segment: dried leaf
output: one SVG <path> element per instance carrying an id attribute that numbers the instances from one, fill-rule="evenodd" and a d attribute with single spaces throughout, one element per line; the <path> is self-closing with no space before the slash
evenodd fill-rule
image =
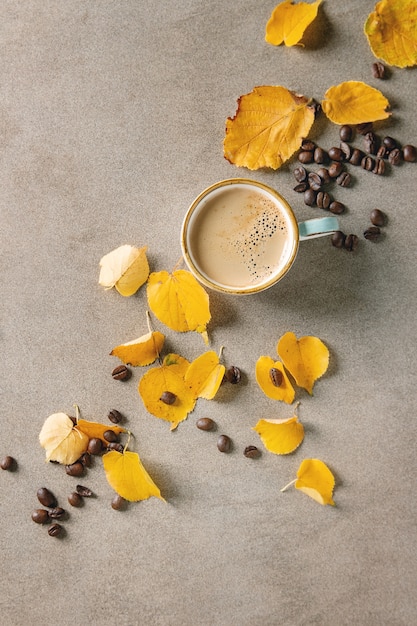
<path id="1" fill-rule="evenodd" d="M 287 332 L 282 336 L 277 345 L 277 351 L 285 367 L 290 373 L 295 380 L 298 386 L 307 390 L 311 396 L 315 381 L 323 375 L 327 370 L 329 362 L 329 353 L 328 349 L 322 341 L 316 337 L 312 336 L 308 336 L 302 337 L 298 340 L 293 332 Z"/>
<path id="2" fill-rule="evenodd" d="M 177 354 L 173 353 L 168 353 L 164 358 L 162 364 L 164 366 L 169 366 L 172 371 L 173 371 L 179 376 L 184 379 L 186 373 L 190 364 L 188 360 L 181 356 Z"/>
<path id="3" fill-rule="evenodd" d="M 139 338 L 118 346 L 113 349 L 110 354 L 119 358 L 124 363 L 133 366 L 145 366 L 154 362 L 159 356 L 163 346 L 165 338 L 163 334 L 157 331 L 152 331 L 140 337 Z"/>
<path id="4" fill-rule="evenodd" d="M 238 107 L 235 116 L 226 120 L 226 134 L 224 140 L 224 156 L 231 163 L 254 170 L 264 167 L 277 169 L 299 149 L 303 138 L 307 137 L 314 120 L 314 111 L 308 98 L 297 94 L 281 86 L 258 86 L 251 93 L 241 96 L 238 100 Z"/>
<path id="5" fill-rule="evenodd" d="M 268 22 L 267 21 L 265 40 L 272 45 L 280 45 L 283 43 L 287 46 L 293 46 L 299 43 L 303 36 L 306 29 L 316 18 L 321 0 L 317 0 L 311 4 L 301 2 L 294 4 L 292 0 L 284 0 L 274 9 Z"/>
<path id="6" fill-rule="evenodd" d="M 259 386 L 266 396 L 274 400 L 283 401 L 290 405 L 293 401 L 295 396 L 295 391 L 286 373 L 282 363 L 278 361 L 274 362 L 272 358 L 268 356 L 261 356 L 256 363 L 255 373 L 257 382 Z M 282 381 L 278 388 L 274 383 L 273 383 L 270 372 L 273 367 L 282 373 Z"/>
<path id="7" fill-rule="evenodd" d="M 332 498 L 335 482 L 334 476 L 325 463 L 317 459 L 306 459 L 301 464 L 297 472 L 297 479 L 295 483 L 295 487 L 318 502 L 323 505 L 329 504 L 334 506 L 335 504 Z"/>
<path id="8" fill-rule="evenodd" d="M 189 367 L 185 375 L 185 382 L 191 389 L 197 398 L 200 397 L 209 400 L 215 396 L 222 382 L 225 370 L 224 365 L 220 363 L 218 355 L 213 351 L 208 351 L 195 359 Z"/>
<path id="9" fill-rule="evenodd" d="M 141 501 L 153 496 L 163 499 L 158 488 L 145 469 L 137 453 L 126 451 L 122 453 L 115 451 L 107 452 L 102 458 L 106 477 L 110 485 L 120 496 L 129 501 Z"/>
<path id="10" fill-rule="evenodd" d="M 291 453 L 298 448 L 304 438 L 304 427 L 298 420 L 298 416 L 294 416 L 288 419 L 260 419 L 253 429 L 258 433 L 267 450 L 278 455 L 283 455 Z"/>
<path id="11" fill-rule="evenodd" d="M 117 434 L 123 433 L 127 431 L 123 428 L 116 425 L 107 425 L 82 419 L 78 419 L 76 429 L 85 434 L 89 439 L 96 438 L 101 439 L 103 443 L 107 444 L 108 442 L 104 437 L 104 433 L 110 430 Z"/>
<path id="12" fill-rule="evenodd" d="M 347 81 L 331 87 L 326 92 L 322 103 L 322 108 L 327 117 L 333 122 L 337 124 L 357 124 L 385 119 L 389 117 L 390 113 L 385 110 L 389 106 L 389 102 L 380 91 L 360 81 Z"/>
<path id="13" fill-rule="evenodd" d="M 376 4 L 373 12 L 369 14 L 364 26 L 364 30 L 373 54 L 388 64 L 402 68 L 417 65 L 417 0 L 382 0 Z"/>
<path id="14" fill-rule="evenodd" d="M 55 461 L 62 464 L 69 465 L 77 461 L 80 457 L 87 449 L 89 440 L 88 436 L 77 428 L 69 416 L 62 412 L 50 415 L 45 421 L 39 435 L 39 439 L 41 446 L 46 450 L 46 461 Z"/>
<path id="15" fill-rule="evenodd" d="M 201 333 L 206 343 L 208 342 L 206 328 L 211 317 L 209 307 L 209 298 L 207 293 L 190 272 L 185 270 L 177 270 L 170 274 L 166 271 L 161 271 L 150 275 L 148 282 L 147 291 L 149 307 L 158 319 L 172 330 L 180 332 L 195 331 Z"/>
<path id="16" fill-rule="evenodd" d="M 146 246 L 139 249 L 133 246 L 126 244 L 103 256 L 100 262 L 100 268 L 99 284 L 108 289 L 115 287 L 120 294 L 124 296 L 131 296 L 145 283 L 149 275 L 149 266 L 146 254 Z"/>

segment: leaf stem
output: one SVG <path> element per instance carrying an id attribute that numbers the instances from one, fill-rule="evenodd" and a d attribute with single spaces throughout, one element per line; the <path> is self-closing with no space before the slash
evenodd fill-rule
<path id="1" fill-rule="evenodd" d="M 297 478 L 293 480 L 285 486 L 279 491 L 283 492 L 287 490 L 287 489 L 297 481 Z"/>
<path id="2" fill-rule="evenodd" d="M 173 273 L 177 270 L 182 266 L 184 262 L 184 258 L 181 256 L 177 262 L 174 266 L 172 273 Z"/>
<path id="3" fill-rule="evenodd" d="M 77 425 L 80 417 L 80 413 L 79 406 L 76 404 L 72 405 L 74 406 L 76 413 L 75 417 L 76 421 Z"/>
<path id="4" fill-rule="evenodd" d="M 127 431 L 128 435 L 128 438 L 123 450 L 123 454 L 125 452 L 130 442 L 130 440 L 132 435 L 131 431 Z"/>

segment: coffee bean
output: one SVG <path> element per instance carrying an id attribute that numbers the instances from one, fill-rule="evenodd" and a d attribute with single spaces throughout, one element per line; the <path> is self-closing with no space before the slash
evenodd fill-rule
<path id="1" fill-rule="evenodd" d="M 386 75 L 386 69 L 383 63 L 379 62 L 374 62 L 372 65 L 372 73 L 374 78 L 379 79 L 384 79 Z"/>
<path id="2" fill-rule="evenodd" d="M 327 163 L 329 159 L 329 155 L 328 154 L 324 149 L 320 147 L 316 147 L 313 154 L 313 159 L 315 163 L 319 164 L 323 164 Z"/>
<path id="3" fill-rule="evenodd" d="M 303 139 L 301 145 L 301 150 L 304 151 L 309 151 L 314 152 L 315 148 L 316 148 L 316 144 L 312 141 L 308 139 Z"/>
<path id="4" fill-rule="evenodd" d="M 357 132 L 362 135 L 365 135 L 373 130 L 373 123 L 371 122 L 364 122 L 366 123 L 357 124 L 356 127 Z"/>
<path id="5" fill-rule="evenodd" d="M 399 147 L 398 144 L 398 142 L 393 138 L 389 136 L 385 136 L 383 139 L 383 144 L 387 149 L 389 151 L 393 150 L 395 148 Z"/>
<path id="6" fill-rule="evenodd" d="M 332 201 L 329 206 L 329 210 L 334 214 L 338 215 L 343 213 L 345 210 L 345 206 L 343 203 L 336 201 Z"/>
<path id="7" fill-rule="evenodd" d="M 310 172 L 308 175 L 308 181 L 309 185 L 312 190 L 316 191 L 320 190 L 323 184 L 323 180 L 318 174 L 314 172 Z"/>
<path id="8" fill-rule="evenodd" d="M 210 418 L 199 418 L 196 423 L 197 428 L 204 431 L 210 431 L 214 429 L 216 425 L 214 421 Z"/>
<path id="9" fill-rule="evenodd" d="M 304 193 L 309 187 L 309 186 L 308 182 L 304 181 L 305 182 L 298 183 L 293 189 L 295 192 L 300 193 Z"/>
<path id="10" fill-rule="evenodd" d="M 66 465 L 65 468 L 67 474 L 71 476 L 82 476 L 84 473 L 84 465 L 80 462 L 78 461 L 70 465 Z"/>
<path id="11" fill-rule="evenodd" d="M 353 134 L 353 128 L 349 125 L 345 125 L 340 126 L 339 134 L 341 141 L 346 142 L 348 142 L 352 140 Z"/>
<path id="12" fill-rule="evenodd" d="M 390 152 L 388 156 L 388 160 L 391 165 L 396 166 L 400 164 L 402 160 L 402 152 L 399 148 L 395 148 L 390 151 Z"/>
<path id="13" fill-rule="evenodd" d="M 344 171 L 336 178 L 337 185 L 338 184 L 343 187 L 346 187 L 350 186 L 351 182 L 351 176 L 349 173 Z"/>
<path id="14" fill-rule="evenodd" d="M 365 153 L 361 150 L 357 148 L 354 148 L 350 157 L 349 161 L 352 165 L 359 166 L 365 156 Z"/>
<path id="15" fill-rule="evenodd" d="M 283 381 L 283 376 L 282 372 L 278 369 L 274 367 L 271 367 L 269 371 L 270 380 L 275 387 L 280 387 Z"/>
<path id="16" fill-rule="evenodd" d="M 31 518 L 35 523 L 40 524 L 44 524 L 48 522 L 49 522 L 49 514 L 47 510 L 43 509 L 37 509 L 32 512 Z"/>
<path id="17" fill-rule="evenodd" d="M 79 507 L 83 505 L 83 500 L 82 496 L 78 493 L 76 492 L 72 492 L 68 497 L 68 501 L 71 506 L 75 507 Z"/>
<path id="18" fill-rule="evenodd" d="M 77 485 L 76 487 L 76 491 L 80 496 L 85 497 L 92 497 L 93 495 L 93 493 L 91 489 L 82 485 Z"/>
<path id="19" fill-rule="evenodd" d="M 122 414 L 118 411 L 114 409 L 111 409 L 108 414 L 108 418 L 112 423 L 116 424 L 120 423 L 123 419 L 123 418 Z"/>
<path id="20" fill-rule="evenodd" d="M 103 448 L 103 444 L 101 439 L 97 438 L 91 438 L 89 441 L 87 449 L 88 453 L 92 455 L 98 455 L 102 452 Z"/>
<path id="21" fill-rule="evenodd" d="M 300 165 L 296 167 L 295 168 L 293 172 L 295 178 L 297 182 L 303 182 L 307 180 L 308 171 L 301 165 Z"/>
<path id="22" fill-rule="evenodd" d="M 328 153 L 331 160 L 340 162 L 344 160 L 344 154 L 340 147 L 333 147 L 329 149 Z"/>
<path id="23" fill-rule="evenodd" d="M 332 234 L 331 238 L 331 242 L 334 247 L 339 248 L 343 248 L 345 243 L 346 235 L 341 231 L 337 231 Z"/>
<path id="24" fill-rule="evenodd" d="M 378 158 L 383 159 L 387 158 L 389 152 L 385 146 L 383 145 L 381 145 L 378 149 L 376 155 Z"/>
<path id="25" fill-rule="evenodd" d="M 357 236 L 353 234 L 349 234 L 348 236 L 347 234 L 344 244 L 344 248 L 349 251 L 353 251 L 357 248 L 359 240 Z"/>
<path id="26" fill-rule="evenodd" d="M 89 452 L 85 452 L 80 458 L 79 460 L 83 465 L 84 467 L 89 468 L 91 467 L 92 462 L 91 458 L 91 454 Z"/>
<path id="27" fill-rule="evenodd" d="M 60 524 L 56 523 L 55 523 L 48 527 L 48 534 L 53 537 L 57 537 L 61 535 L 63 531 L 63 528 Z"/>
<path id="28" fill-rule="evenodd" d="M 381 232 L 380 228 L 377 226 L 370 226 L 364 231 L 364 235 L 365 239 L 372 241 L 376 241 L 379 239 Z"/>
<path id="29" fill-rule="evenodd" d="M 246 447 L 245 447 L 243 455 L 248 458 L 254 459 L 259 457 L 260 453 L 259 449 L 256 446 L 250 445 Z"/>
<path id="30" fill-rule="evenodd" d="M 161 396 L 160 399 L 163 403 L 168 405 L 172 405 L 176 402 L 177 396 L 173 393 L 169 391 L 164 391 Z"/>
<path id="31" fill-rule="evenodd" d="M 112 443 L 119 442 L 119 435 L 112 430 L 107 430 L 103 432 L 103 437 L 107 442 Z"/>
<path id="32" fill-rule="evenodd" d="M 230 451 L 231 445 L 231 439 L 226 435 L 222 435 L 218 438 L 217 443 L 217 447 L 220 452 L 226 453 Z"/>
<path id="33" fill-rule="evenodd" d="M 327 168 L 322 167 L 317 170 L 317 174 L 319 175 L 325 185 L 331 182 L 331 177 Z"/>
<path id="34" fill-rule="evenodd" d="M 124 510 L 127 506 L 127 502 L 123 497 L 118 494 L 116 494 L 113 498 L 111 502 L 111 507 L 115 510 Z"/>
<path id="35" fill-rule="evenodd" d="M 42 505 L 47 507 L 50 508 L 55 508 L 57 505 L 57 501 L 55 497 L 52 493 L 51 491 L 46 488 L 40 488 L 37 492 L 37 497 L 39 501 Z"/>
<path id="36" fill-rule="evenodd" d="M 241 380 L 241 372 L 239 368 L 235 366 L 229 366 L 225 371 L 224 375 L 224 379 L 228 382 L 232 384 L 238 384 Z"/>
<path id="37" fill-rule="evenodd" d="M 340 175 L 343 170 L 344 166 L 341 162 L 332 162 L 328 169 L 329 176 L 332 178 L 336 178 Z"/>
<path id="38" fill-rule="evenodd" d="M 55 507 L 49 511 L 49 517 L 53 519 L 62 519 L 65 517 L 66 513 L 66 512 L 63 508 L 59 507 Z"/>
<path id="39" fill-rule="evenodd" d="M 121 381 L 127 381 L 131 376 L 131 370 L 124 365 L 119 365 L 121 366 L 117 366 L 112 372 L 112 375 L 113 379 Z"/>
<path id="40" fill-rule="evenodd" d="M 404 161 L 409 162 L 415 162 L 417 159 L 417 148 L 412 145 L 408 144 L 403 146 L 403 157 Z"/>
<path id="41" fill-rule="evenodd" d="M 319 191 L 317 195 L 316 202 L 316 203 L 318 207 L 326 210 L 329 209 L 332 199 L 330 195 L 327 192 Z"/>
<path id="42" fill-rule="evenodd" d="M 361 167 L 367 171 L 371 171 L 375 168 L 376 162 L 374 158 L 370 156 L 364 156 L 361 162 Z"/>
<path id="43" fill-rule="evenodd" d="M 346 142 L 342 142 L 341 141 L 340 148 L 342 151 L 344 156 L 344 160 L 349 161 L 349 160 L 351 157 L 353 150 L 353 148 Z"/>
<path id="44" fill-rule="evenodd" d="M 107 445 L 107 450 L 110 451 L 112 450 L 115 451 L 122 453 L 124 450 L 124 446 L 120 443 L 116 442 L 112 442 Z"/>
<path id="45" fill-rule="evenodd" d="M 375 174 L 379 175 L 383 175 L 385 172 L 385 162 L 383 159 L 377 158 L 375 162 L 375 165 L 372 171 Z"/>
<path id="46" fill-rule="evenodd" d="M 386 221 L 386 217 L 384 213 L 381 210 L 377 209 L 373 209 L 371 212 L 370 216 L 370 220 L 372 224 L 379 227 L 384 226 L 384 225 Z"/>
<path id="47" fill-rule="evenodd" d="M 365 149 L 369 154 L 376 155 L 378 151 L 379 145 L 379 143 L 377 135 L 373 132 L 369 132 L 365 135 L 364 139 L 365 145 Z"/>
<path id="48" fill-rule="evenodd" d="M 1 460 L 0 465 L 1 469 L 8 471 L 13 471 L 16 465 L 16 463 L 15 459 L 11 456 L 6 456 Z"/>
<path id="49" fill-rule="evenodd" d="M 304 203 L 309 206 L 314 206 L 316 203 L 316 199 L 317 193 L 315 190 L 308 188 L 304 193 Z"/>
<path id="50" fill-rule="evenodd" d="M 314 159 L 314 155 L 313 151 L 309 151 L 303 150 L 302 151 L 298 153 L 298 157 L 297 157 L 300 163 L 307 164 L 312 163 Z"/>

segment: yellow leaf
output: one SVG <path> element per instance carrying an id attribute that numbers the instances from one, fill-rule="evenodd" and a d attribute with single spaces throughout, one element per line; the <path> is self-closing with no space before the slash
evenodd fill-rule
<path id="1" fill-rule="evenodd" d="M 390 104 L 380 91 L 360 81 L 347 81 L 331 87 L 326 92 L 322 103 L 322 108 L 327 117 L 333 122 L 340 125 L 347 124 L 358 124 L 366 122 L 371 122 L 388 118 L 391 114 L 385 110 Z"/>
<path id="2" fill-rule="evenodd" d="M 181 356 L 173 353 L 169 353 L 164 357 L 162 365 L 165 366 L 170 367 L 176 374 L 182 378 L 184 378 L 190 364 L 188 360 Z"/>
<path id="3" fill-rule="evenodd" d="M 251 93 L 241 96 L 238 100 L 238 107 L 235 116 L 226 120 L 226 132 L 224 140 L 224 156 L 231 163 L 253 170 L 265 167 L 277 169 L 299 149 L 303 138 L 307 137 L 314 120 L 314 111 L 308 98 L 297 94 L 281 86 L 258 86 Z"/>
<path id="4" fill-rule="evenodd" d="M 311 396 L 315 381 L 323 375 L 327 370 L 329 362 L 329 350 L 321 340 L 313 336 L 305 336 L 298 340 L 293 332 L 287 332 L 282 336 L 277 345 L 277 351 L 285 367 L 294 378 L 298 386 L 307 390 Z"/>
<path id="5" fill-rule="evenodd" d="M 211 317 L 209 307 L 209 298 L 207 293 L 190 272 L 185 270 L 177 270 L 170 274 L 166 270 L 151 274 L 148 281 L 147 292 L 149 307 L 158 319 L 172 330 L 180 332 L 195 331 L 201 333 L 205 339 L 207 325 Z"/>
<path id="6" fill-rule="evenodd" d="M 287 46 L 293 46 L 300 42 L 306 29 L 316 18 L 321 0 L 317 0 L 311 4 L 303 2 L 295 4 L 290 0 L 284 0 L 274 9 L 268 22 L 267 21 L 265 40 L 272 45 L 279 45 L 283 43 Z"/>
<path id="7" fill-rule="evenodd" d="M 301 464 L 297 472 L 297 479 L 294 486 L 318 502 L 323 505 L 329 504 L 334 506 L 334 502 L 332 496 L 335 484 L 335 480 L 332 473 L 325 463 L 317 459 L 306 459 Z"/>
<path id="8" fill-rule="evenodd" d="M 291 453 L 299 447 L 304 438 L 304 427 L 298 420 L 296 415 L 288 419 L 260 419 L 253 429 L 258 433 L 267 450 L 278 455 L 283 455 Z"/>
<path id="9" fill-rule="evenodd" d="M 110 430 L 117 434 L 121 433 L 126 432 L 124 428 L 114 425 L 106 425 L 95 422 L 89 421 L 83 419 L 79 419 L 77 423 L 76 428 L 81 432 L 85 434 L 89 439 L 96 438 L 101 439 L 103 443 L 107 444 L 108 442 L 104 437 L 104 433 Z"/>
<path id="10" fill-rule="evenodd" d="M 188 413 L 194 409 L 196 401 L 196 397 L 192 390 L 186 385 L 182 376 L 175 371 L 175 367 L 164 365 L 149 370 L 144 374 L 139 382 L 138 390 L 147 411 L 156 417 L 163 419 L 172 423 L 172 430 L 182 421 L 187 418 Z M 166 392 L 176 397 L 172 404 L 165 402 L 161 399 Z"/>
<path id="11" fill-rule="evenodd" d="M 417 0 L 382 0 L 376 4 L 373 12 L 368 15 L 364 28 L 365 33 L 374 56 L 383 60 L 388 64 L 402 68 L 417 65 Z"/>
<path id="12" fill-rule="evenodd" d="M 209 400 L 215 396 L 222 382 L 225 370 L 224 364 L 219 363 L 219 356 L 213 351 L 208 351 L 195 359 L 189 367 L 185 375 L 185 382 L 192 390 L 197 398 L 200 397 Z"/>
<path id="13" fill-rule="evenodd" d="M 80 457 L 87 449 L 89 440 L 88 436 L 79 430 L 67 414 L 60 412 L 50 415 L 45 421 L 39 435 L 39 439 L 41 446 L 46 450 L 46 461 L 55 461 L 62 464 L 69 465 L 77 461 Z"/>
<path id="14" fill-rule="evenodd" d="M 133 246 L 127 244 L 121 246 L 104 256 L 100 261 L 100 268 L 99 284 L 108 289 L 115 287 L 120 294 L 124 296 L 131 296 L 145 283 L 149 275 L 149 266 L 146 254 L 146 246 L 139 249 Z"/>
<path id="15" fill-rule="evenodd" d="M 140 337 L 139 338 L 118 346 L 113 349 L 110 354 L 119 358 L 123 363 L 135 366 L 145 366 L 154 362 L 159 356 L 163 346 L 165 338 L 163 334 L 157 331 L 152 331 Z"/>
<path id="16" fill-rule="evenodd" d="M 288 404 L 292 403 L 294 399 L 295 393 L 294 389 L 286 373 L 282 363 L 278 361 L 274 362 L 272 358 L 268 356 L 261 356 L 256 363 L 255 373 L 257 382 L 259 386 L 266 396 L 274 400 L 284 401 Z M 276 369 L 281 374 L 282 378 L 279 386 L 274 385 L 271 375 L 271 369 Z"/>
<path id="17" fill-rule="evenodd" d="M 120 496 L 129 501 L 138 501 L 147 499 L 152 496 L 158 497 L 163 500 L 159 489 L 153 481 L 143 466 L 137 453 L 126 451 L 122 453 L 115 451 L 110 451 L 103 456 L 103 464 L 106 477 L 110 485 Z"/>

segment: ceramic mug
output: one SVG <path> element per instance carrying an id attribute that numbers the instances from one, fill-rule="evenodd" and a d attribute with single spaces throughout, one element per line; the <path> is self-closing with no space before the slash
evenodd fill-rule
<path id="1" fill-rule="evenodd" d="M 262 183 L 240 177 L 217 182 L 206 189 L 194 200 L 184 218 L 181 233 L 181 245 L 184 258 L 189 269 L 202 284 L 211 289 L 232 294 L 250 294 L 265 290 L 280 281 L 290 269 L 296 257 L 300 241 L 331 234 L 340 229 L 335 216 L 326 216 L 298 223 L 290 205 L 277 191 Z"/>

